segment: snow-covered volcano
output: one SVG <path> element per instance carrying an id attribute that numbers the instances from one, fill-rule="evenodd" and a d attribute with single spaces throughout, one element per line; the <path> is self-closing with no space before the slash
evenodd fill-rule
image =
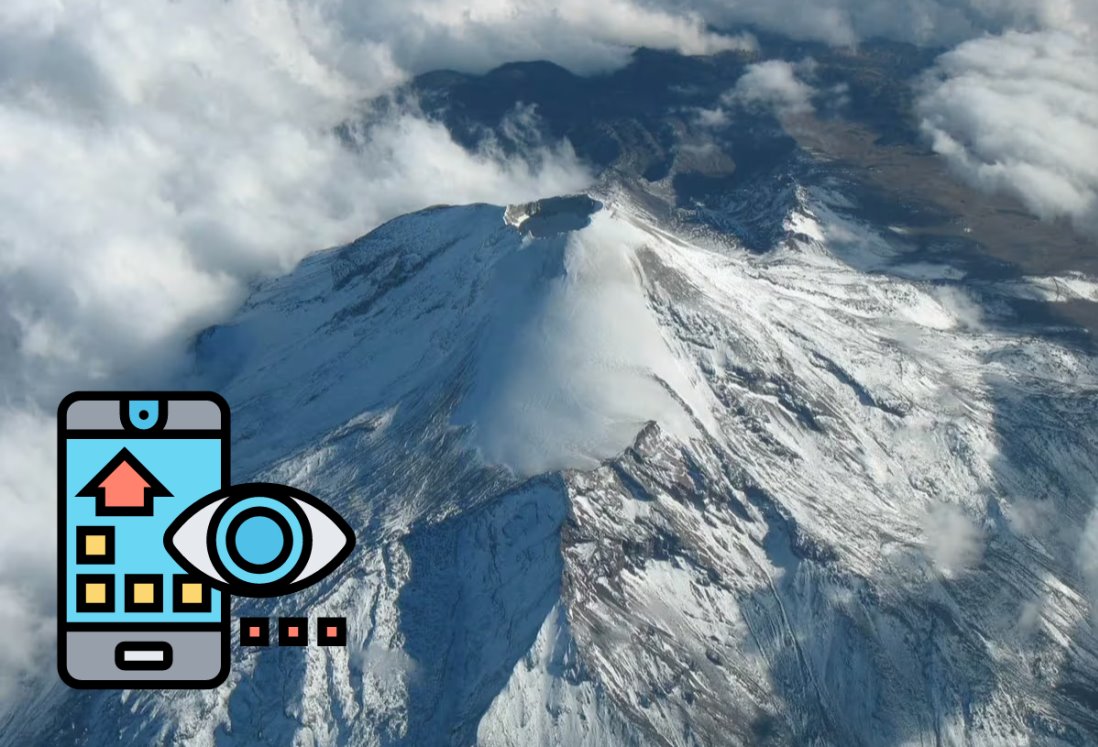
<path id="1" fill-rule="evenodd" d="M 237 650 L 231 680 L 216 691 L 75 694 L 64 707 L 4 730 L 3 743 L 252 745 L 913 744 L 1082 744 L 1097 738 L 1098 650 L 1077 551 L 1093 502 L 1098 442 L 1098 363 L 1086 351 L 978 315 L 1067 285 L 1044 279 L 960 283 L 953 268 L 904 259 L 897 234 L 858 221 L 847 199 L 822 189 L 792 188 L 778 241 L 765 253 L 747 250 L 731 235 L 687 221 L 633 182 L 608 180 L 590 194 L 522 206 L 438 207 L 398 218 L 348 246 L 313 255 L 288 276 L 262 284 L 232 322 L 207 331 L 196 343 L 194 385 L 216 387 L 234 406 L 234 479 L 263 478 L 299 486 L 333 503 L 359 533 L 356 553 L 319 587 L 267 604 L 238 599 L 235 614 L 340 614 L 349 617 L 348 648 Z M 1093 292 L 1085 278 L 1070 279 L 1077 295 Z"/>
<path id="2" fill-rule="evenodd" d="M 415 99 L 464 145 L 523 152 L 529 132 L 506 126 L 519 101 L 553 142 L 565 137 L 599 178 L 589 192 L 526 204 L 437 207 L 399 217 L 346 246 L 313 254 L 288 275 L 262 283 L 233 318 L 196 339 L 190 378 L 171 385 L 217 389 L 233 405 L 233 480 L 266 479 L 301 487 L 334 504 L 358 532 L 355 554 L 317 587 L 271 603 L 237 599 L 234 615 L 346 615 L 348 648 L 236 649 L 231 679 L 217 691 L 97 693 L 34 689 L 0 728 L 0 745 L 804 745 L 1086 745 L 1098 743 L 1098 652 L 1092 600 L 1098 598 L 1098 515 L 1093 512 L 1098 461 L 1098 363 L 1092 338 L 1072 322 L 1094 323 L 1098 283 L 1071 270 L 1093 267 L 1094 245 L 959 185 L 915 146 L 901 91 L 923 52 L 865 43 L 856 54 L 780 43 L 784 58 L 814 57 L 819 77 L 849 84 L 843 118 L 809 117 L 783 123 L 767 112 L 721 110 L 746 64 L 737 54 L 690 58 L 641 50 L 622 71 L 582 78 L 547 63 L 510 64 L 480 77 L 441 71 L 413 84 Z"/>

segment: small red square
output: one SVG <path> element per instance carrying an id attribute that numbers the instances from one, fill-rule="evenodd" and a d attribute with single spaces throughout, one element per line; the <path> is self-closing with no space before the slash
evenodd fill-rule
<path id="1" fill-rule="evenodd" d="M 269 646 L 269 622 L 268 618 L 248 617 L 240 618 L 240 644 L 244 646 Z"/>
<path id="2" fill-rule="evenodd" d="M 318 644 L 322 646 L 346 646 L 347 636 L 346 619 L 341 617 L 320 617 L 317 622 L 318 624 Z"/>
<path id="3" fill-rule="evenodd" d="M 308 642 L 308 622 L 307 618 L 297 617 L 283 617 L 279 619 L 279 646 L 292 646 L 299 647 L 306 646 Z"/>

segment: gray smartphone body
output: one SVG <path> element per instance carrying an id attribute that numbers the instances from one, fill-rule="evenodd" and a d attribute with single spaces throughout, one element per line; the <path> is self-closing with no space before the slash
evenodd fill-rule
<path id="1" fill-rule="evenodd" d="M 83 688 L 197 688 L 217 686 L 227 678 L 230 661 L 229 595 L 192 576 L 171 559 L 163 544 L 163 532 L 180 513 L 200 498 L 229 484 L 230 409 L 217 394 L 201 392 L 85 392 L 72 394 L 60 403 L 58 418 L 58 672 L 67 685 Z"/>

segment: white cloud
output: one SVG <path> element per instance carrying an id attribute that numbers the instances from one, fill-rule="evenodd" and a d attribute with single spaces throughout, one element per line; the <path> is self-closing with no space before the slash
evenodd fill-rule
<path id="1" fill-rule="evenodd" d="M 953 45 L 988 32 L 996 33 L 1010 29 L 1029 30 L 1057 29 L 1073 31 L 1098 28 L 1098 4 L 1091 0 L 818 0 L 809 4 L 798 0 L 773 0 L 767 3 L 748 0 L 674 0 L 672 5 L 699 13 L 712 23 L 720 26 L 747 23 L 801 39 L 816 40 L 837 45 L 852 45 L 867 38 L 880 37 L 923 44 Z"/>
<path id="2" fill-rule="evenodd" d="M 1098 620 L 1098 507 L 1089 516 L 1080 538 L 1077 557 L 1080 570 L 1092 605 L 1091 612 L 1093 619 Z"/>
<path id="3" fill-rule="evenodd" d="M 684 54 L 709 54 L 739 48 L 753 48 L 754 42 L 750 35 L 716 33 L 707 29 L 707 17 L 689 8 L 673 13 L 654 4 L 629 0 L 483 0 L 473 3 L 450 0 L 416 0 L 363 3 L 349 0 L 322 3 L 322 12 L 352 43 L 383 46 L 400 67 L 414 73 L 445 68 L 482 72 L 507 61 L 547 59 L 579 72 L 591 72 L 621 66 L 636 46 L 676 50 Z"/>
<path id="4" fill-rule="evenodd" d="M 687 395 L 689 410 L 715 429 L 706 414 L 710 411 L 681 370 L 660 331 L 646 311 L 648 301 L 636 274 L 636 250 L 652 240 L 650 235 L 602 211 L 592 216 L 590 225 L 570 235 L 563 250 L 564 272 L 546 282 L 541 277 L 535 288 L 522 290 L 522 301 L 509 299 L 508 308 L 484 332 L 484 346 L 477 356 L 485 363 L 476 368 L 470 392 L 454 415 L 455 422 L 473 426 L 473 441 L 490 463 L 507 465 L 523 477 L 574 467 L 592 468 L 626 448 L 649 419 L 657 420 L 666 430 L 685 440 L 698 435 L 696 427 L 678 400 L 668 395 L 668 389 Z M 525 303 L 537 309 L 537 314 L 526 314 Z M 522 283 L 517 272 L 508 282 Z"/>
<path id="5" fill-rule="evenodd" d="M 983 534 L 978 526 L 958 507 L 952 504 L 939 503 L 931 507 L 926 516 L 923 524 L 924 540 L 924 552 L 943 576 L 952 577 L 974 566 L 980 560 L 983 550 Z"/>
<path id="6" fill-rule="evenodd" d="M 731 90 L 721 96 L 717 106 L 711 109 L 701 108 L 694 110 L 695 121 L 702 128 L 721 128 L 733 121 L 729 110 L 738 107 L 753 109 L 771 110 L 779 117 L 810 113 L 814 111 L 813 99 L 819 94 L 805 79 L 811 80 L 818 65 L 811 57 L 796 63 L 780 60 L 769 60 L 749 65 Z M 840 86 L 827 91 L 834 105 L 842 106 L 846 91 Z"/>
<path id="7" fill-rule="evenodd" d="M 813 88 L 798 77 L 798 73 L 810 74 L 815 64 L 810 61 L 797 65 L 781 60 L 770 60 L 749 66 L 732 91 L 724 97 L 726 103 L 737 102 L 750 106 L 759 106 L 773 109 L 778 115 L 789 115 L 813 112 L 812 98 L 815 92 Z"/>
<path id="8" fill-rule="evenodd" d="M 4 519 L 0 524 L 0 628 L 6 631 L 0 650 L 0 717 L 3 712 L 3 703 L 12 692 L 19 675 L 42 667 L 42 650 L 53 642 L 54 626 L 50 611 L 54 592 L 54 551 L 55 515 L 50 487 L 55 482 L 54 430 L 48 419 L 39 415 L 0 406 L 0 499 L 4 508 Z"/>
<path id="9" fill-rule="evenodd" d="M 932 288 L 931 292 L 955 324 L 968 329 L 981 329 L 983 325 L 983 307 L 975 300 L 971 294 L 959 287 L 948 285 L 941 285 Z"/>
<path id="10" fill-rule="evenodd" d="M 1098 237 L 1098 59 L 1094 39 L 1057 32 L 1013 33 L 970 41 L 939 58 L 935 72 L 924 84 L 917 108 L 933 149 L 947 158 L 961 176 L 979 188 L 1014 195 L 1042 219 L 1069 218 L 1080 232 Z"/>

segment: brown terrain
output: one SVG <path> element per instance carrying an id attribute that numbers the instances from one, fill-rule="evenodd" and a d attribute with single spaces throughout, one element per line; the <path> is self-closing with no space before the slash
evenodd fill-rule
<path id="1" fill-rule="evenodd" d="M 983 193 L 964 184 L 940 156 L 916 145 L 879 144 L 877 136 L 864 126 L 847 121 L 804 116 L 785 122 L 788 130 L 804 148 L 820 158 L 848 164 L 885 199 L 896 204 L 928 206 L 928 214 L 941 217 L 916 226 L 903 226 L 909 235 L 974 241 L 982 253 L 1016 268 L 1020 275 L 1058 275 L 1074 271 L 1098 278 L 1098 242 L 1079 235 L 1066 220 L 1044 221 L 1032 215 L 1019 201 L 1010 196 Z M 1081 326 L 1093 336 L 1098 330 L 1098 303 L 1074 300 L 1055 304 L 1053 315 L 1068 323 Z"/>

